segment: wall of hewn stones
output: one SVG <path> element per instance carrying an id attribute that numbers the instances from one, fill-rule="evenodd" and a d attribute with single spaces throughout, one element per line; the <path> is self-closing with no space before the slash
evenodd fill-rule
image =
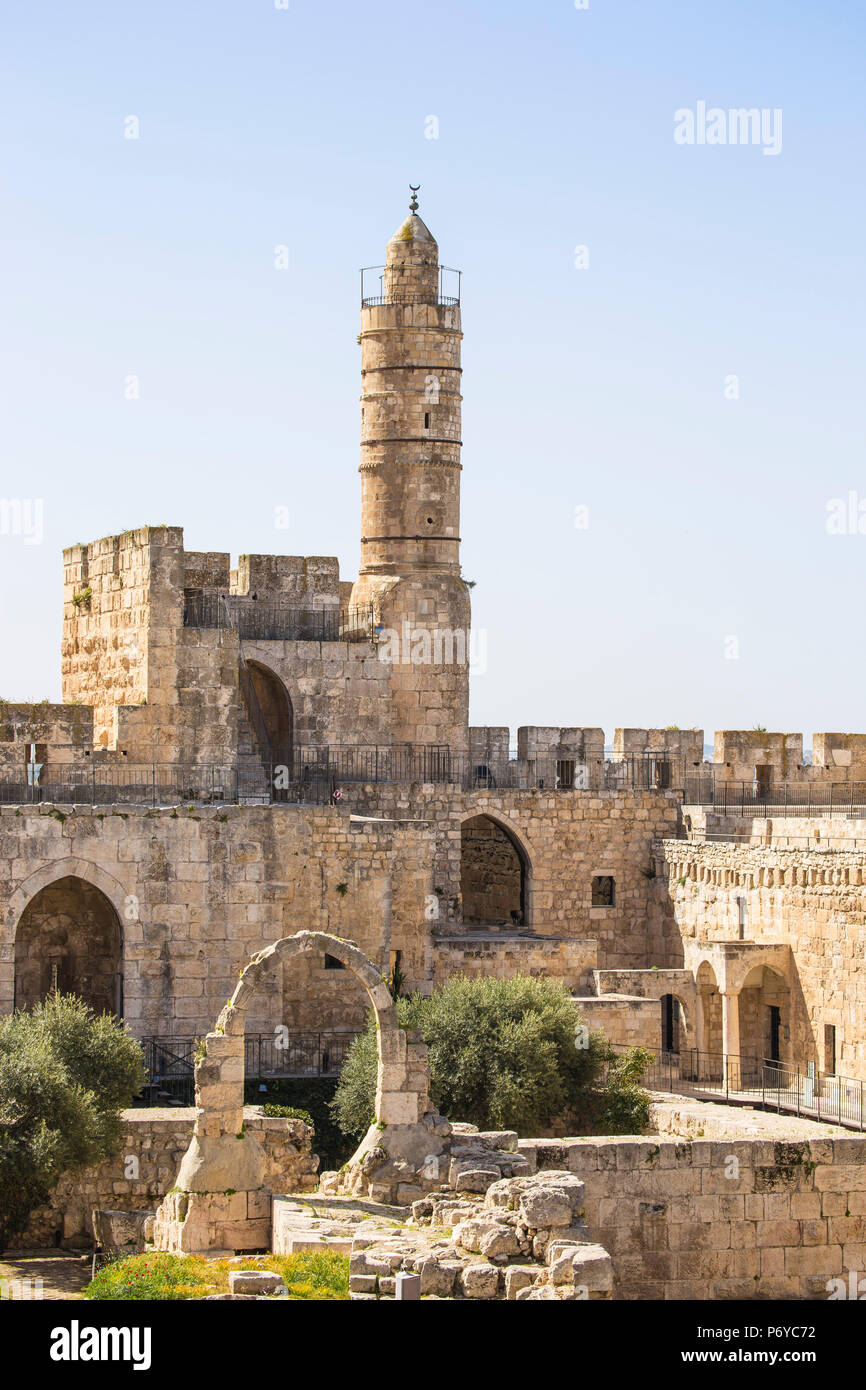
<path id="1" fill-rule="evenodd" d="M 301 929 L 327 930 L 355 942 L 387 973 L 393 949 L 403 951 L 403 969 L 412 984 L 422 985 L 431 977 L 430 934 L 422 912 L 432 881 L 432 840 L 425 826 L 357 821 L 345 807 L 274 807 L 145 808 L 3 809 L 0 813 L 0 898 L 4 909 L 0 934 L 0 1010 L 12 1008 L 16 928 L 29 900 L 42 888 L 60 878 L 79 877 L 106 895 L 123 933 L 124 1014 L 137 1035 L 197 1035 L 211 1027 L 252 953 Z M 280 977 L 268 981 L 250 1014 L 250 1031 L 270 1031 L 279 1023 L 291 1028 L 359 1028 L 366 1008 L 348 972 L 327 972 L 328 994 L 316 990 L 303 962 L 282 995 Z"/>
<path id="2" fill-rule="evenodd" d="M 360 744 L 383 745 L 391 742 L 391 688 L 392 666 L 379 659 L 377 647 L 368 642 L 326 642 L 252 641 L 244 640 L 243 649 L 246 661 L 256 661 L 273 671 L 284 683 L 292 704 L 296 742 L 321 748 Z"/>
<path id="3" fill-rule="evenodd" d="M 758 943 L 789 944 L 792 950 L 791 1009 L 792 1053 L 802 1065 L 815 1059 L 823 1070 L 823 1028 L 828 1024 L 836 1027 L 836 1069 L 839 1075 L 866 1080 L 866 853 L 850 850 L 809 850 L 724 843 L 695 844 L 678 841 L 665 845 L 671 899 L 679 932 L 685 944 L 737 940 L 740 911 L 737 900 L 745 899 L 745 940 Z M 827 833 L 830 822 L 803 823 L 798 829 Z"/>
<path id="4" fill-rule="evenodd" d="M 656 876 L 653 836 L 675 833 L 680 810 L 674 793 L 642 792 L 539 792 L 502 789 L 463 792 L 453 787 L 417 785 L 344 786 L 344 793 L 358 811 L 391 816 L 421 818 L 435 828 L 433 888 L 439 899 L 437 929 L 460 933 L 461 824 L 468 818 L 487 814 L 508 830 L 523 848 L 528 864 L 525 888 L 527 926 L 541 934 L 595 939 L 598 943 L 598 967 L 640 967 L 653 963 L 679 965 L 679 938 L 674 927 L 664 875 Z M 592 907 L 592 877 L 612 876 L 616 882 L 613 907 Z"/>
<path id="5" fill-rule="evenodd" d="M 452 934 L 436 937 L 433 943 L 433 985 L 439 988 L 452 976 L 509 978 L 518 974 L 558 980 L 575 993 L 588 989 L 596 957 L 596 943 L 591 939 L 542 936 L 537 938 L 492 933 L 467 937 Z"/>
<path id="6" fill-rule="evenodd" d="M 537 1152 L 539 1166 L 567 1167 L 585 1182 L 585 1216 L 592 1238 L 605 1247 L 614 1262 L 614 1298 L 655 1300 L 680 1299 L 827 1298 L 827 1281 L 866 1268 L 866 1140 L 842 1137 L 790 1142 L 756 1139 L 698 1140 L 686 1142 L 632 1138 L 592 1138 L 540 1145 L 535 1141 L 518 1145 L 524 1157 Z"/>
<path id="7" fill-rule="evenodd" d="M 18 1248 L 89 1244 L 93 1238 L 91 1212 L 98 1207 L 113 1210 L 154 1210 L 173 1185 L 192 1137 L 195 1112 L 192 1108 L 134 1109 L 125 1111 L 121 1150 L 114 1159 L 63 1177 L 52 1192 L 49 1202 L 32 1213 L 27 1229 L 11 1243 Z M 315 1187 L 317 1160 L 311 1150 L 312 1129 L 301 1120 L 263 1117 L 260 1107 L 245 1107 L 244 1124 L 257 1139 L 266 1154 L 265 1186 L 275 1191 L 308 1191 Z"/>

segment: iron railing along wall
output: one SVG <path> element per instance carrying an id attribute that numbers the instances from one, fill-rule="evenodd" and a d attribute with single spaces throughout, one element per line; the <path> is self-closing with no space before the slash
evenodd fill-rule
<path id="1" fill-rule="evenodd" d="M 640 1083 L 648 1089 L 692 1096 L 761 1105 L 765 1108 L 866 1131 L 866 1082 L 822 1072 L 813 1065 L 796 1066 L 769 1059 L 685 1049 L 678 1053 L 659 1050 L 654 1055 Z M 617 1055 L 630 1051 L 626 1045 L 610 1044 Z"/>
<path id="2" fill-rule="evenodd" d="M 283 1037 L 274 1033 L 248 1033 L 245 1037 L 245 1075 L 248 1080 L 339 1076 L 356 1032 L 290 1032 Z M 195 1053 L 199 1041 L 193 1037 L 147 1037 L 140 1040 L 144 1053 L 144 1064 L 148 1080 L 141 1098 L 147 1103 L 170 1101 L 187 1105 L 194 1105 L 194 1083 Z"/>
<path id="3" fill-rule="evenodd" d="M 686 777 L 683 789 L 684 804 L 709 806 L 718 814 L 745 814 L 778 816 L 849 815 L 856 810 L 866 810 L 866 782 L 799 782 L 787 781 L 776 784 L 764 785 L 751 781 L 728 781 L 703 773 L 695 777 Z"/>
<path id="4" fill-rule="evenodd" d="M 207 629 L 235 629 L 242 640 L 373 641 L 375 624 L 372 605 L 342 607 L 335 605 L 320 607 L 286 607 L 243 600 L 220 594 L 187 595 L 183 613 L 183 627 Z"/>
<path id="5" fill-rule="evenodd" d="M 554 757 L 495 762 L 451 750 L 445 745 L 296 745 L 282 755 L 271 746 L 251 681 L 241 668 L 241 689 L 261 755 L 261 765 L 177 764 L 140 764 L 92 759 L 42 768 L 38 785 L 30 785 L 24 775 L 0 778 L 0 804 L 55 802 L 63 804 L 197 805 L 266 802 L 326 803 L 338 789 L 356 784 L 366 785 L 426 783 L 450 785 L 465 790 L 505 789 L 572 794 L 581 791 L 676 790 L 667 772 L 660 775 L 657 761 L 635 756 L 613 763 L 587 763 Z"/>
<path id="6" fill-rule="evenodd" d="M 0 804 L 20 805 L 46 803 L 96 805 L 105 804 L 158 806 L 236 804 L 262 797 L 262 772 L 238 766 L 207 764 L 105 764 L 89 760 L 82 764 L 61 764 L 43 769 L 37 786 L 31 785 L 23 776 L 0 779 Z"/>

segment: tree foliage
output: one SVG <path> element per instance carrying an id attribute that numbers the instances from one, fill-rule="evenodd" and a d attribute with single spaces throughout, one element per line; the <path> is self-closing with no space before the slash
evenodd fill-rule
<path id="1" fill-rule="evenodd" d="M 27 1011 L 20 1010 L 0 1019 L 0 1251 L 13 1235 L 24 1229 L 31 1211 L 46 1199 L 62 1173 L 98 1162 L 115 1154 L 121 1138 L 121 1111 L 141 1089 L 146 1081 L 140 1044 L 110 1015 L 97 1016 L 76 996 L 56 996 Z"/>
<path id="2" fill-rule="evenodd" d="M 627 1054 L 621 1062 L 601 1034 L 587 1034 L 564 987 L 548 980 L 517 976 L 508 979 L 456 977 L 429 997 L 415 995 L 395 1001 L 401 1027 L 420 1029 L 428 1046 L 432 1102 L 447 1118 L 471 1122 L 483 1129 L 512 1128 L 524 1135 L 540 1132 L 566 1111 L 573 1115 L 577 1132 L 633 1133 L 646 1127 L 649 1097 L 637 1084 L 649 1057 Z M 331 1109 L 345 1134 L 361 1138 L 374 1118 L 377 1061 L 375 1019 L 371 1014 L 366 1032 L 352 1042 Z"/>

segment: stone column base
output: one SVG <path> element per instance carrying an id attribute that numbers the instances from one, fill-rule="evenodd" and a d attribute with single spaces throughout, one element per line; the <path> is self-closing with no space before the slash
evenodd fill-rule
<path id="1" fill-rule="evenodd" d="M 175 1191 L 168 1194 L 158 1208 L 154 1224 L 154 1244 L 156 1249 L 174 1253 L 195 1253 L 238 1252 L 270 1249 L 271 1233 L 271 1192 L 265 1188 L 252 1191 L 216 1193 Z"/>

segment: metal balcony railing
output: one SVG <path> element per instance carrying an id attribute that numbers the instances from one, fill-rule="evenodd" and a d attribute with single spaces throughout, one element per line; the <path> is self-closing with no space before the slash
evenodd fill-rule
<path id="1" fill-rule="evenodd" d="M 236 629 L 241 640 L 350 641 L 372 641 L 374 636 L 374 619 L 372 605 L 345 607 L 333 605 L 321 607 L 284 607 L 237 599 L 218 594 L 188 596 L 184 603 L 183 626 L 189 628 L 214 629 Z"/>

